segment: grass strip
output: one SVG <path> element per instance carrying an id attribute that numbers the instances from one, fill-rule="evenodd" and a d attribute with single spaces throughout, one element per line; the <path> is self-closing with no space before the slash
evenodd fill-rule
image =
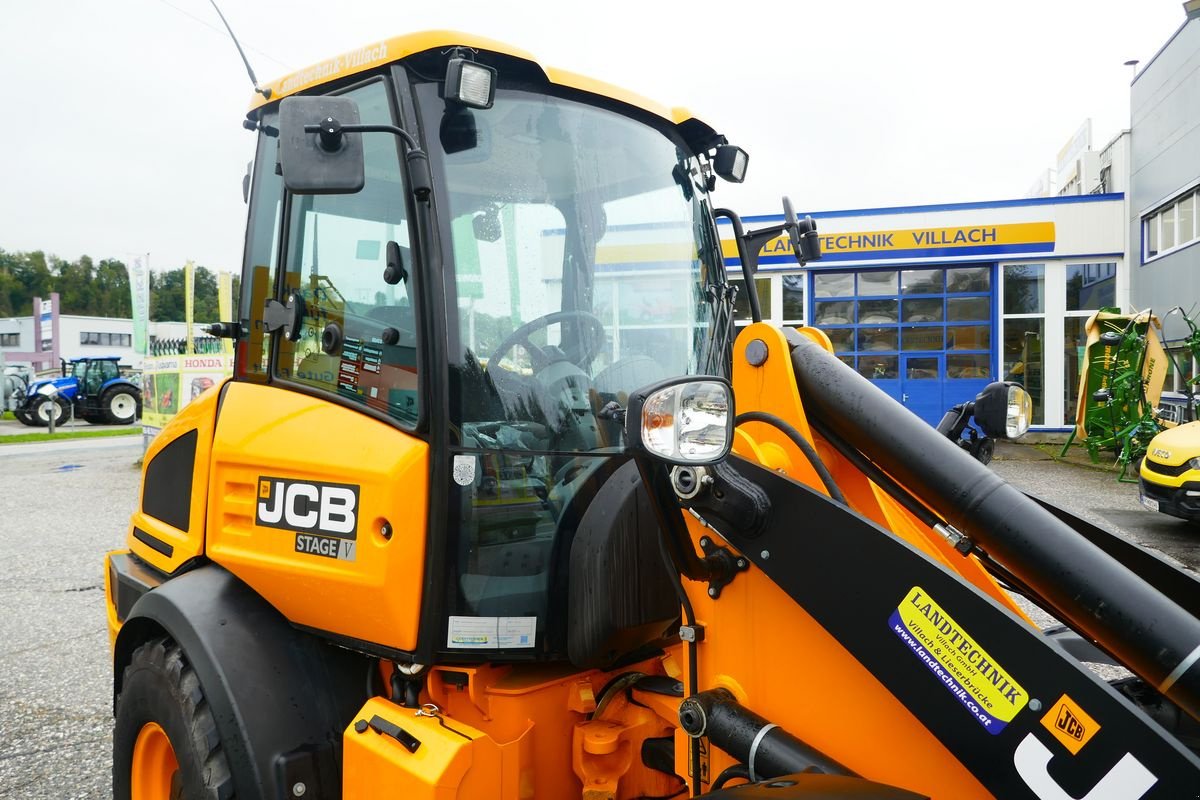
<path id="1" fill-rule="evenodd" d="M 117 428 L 74 429 L 63 427 L 58 428 L 54 435 L 47 432 L 36 432 L 8 435 L 0 435 L 0 446 L 9 444 L 77 439 L 138 435 L 142 434 L 141 426 L 124 426 Z"/>

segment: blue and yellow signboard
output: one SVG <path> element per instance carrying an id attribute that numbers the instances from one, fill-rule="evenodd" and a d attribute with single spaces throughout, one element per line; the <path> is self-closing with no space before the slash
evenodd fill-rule
<path id="1" fill-rule="evenodd" d="M 870 260 L 1040 253 L 1053 253 L 1055 245 L 1055 224 L 1051 222 L 1023 222 L 985 225 L 904 229 L 875 231 L 820 233 L 822 260 L 814 266 L 820 267 L 828 262 Z M 764 244 L 760 261 L 762 265 L 777 263 L 794 264 L 791 247 L 785 235 Z M 727 265 L 734 266 L 738 264 L 737 248 L 733 238 L 722 239 L 722 246 Z"/>

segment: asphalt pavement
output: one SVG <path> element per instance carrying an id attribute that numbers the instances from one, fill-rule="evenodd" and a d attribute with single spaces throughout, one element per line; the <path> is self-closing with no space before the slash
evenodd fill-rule
<path id="1" fill-rule="evenodd" d="M 0 445 L 0 633 L 0 797 L 53 800 L 111 797 L 111 670 L 104 614 L 102 556 L 106 550 L 122 546 L 130 514 L 135 506 L 140 475 L 136 462 L 141 453 L 140 436 Z M 1117 483 L 1112 472 L 1052 460 L 1047 450 L 1026 446 L 1001 446 L 992 469 L 1014 484 L 1180 560 L 1195 570 L 1200 564 L 1200 528 L 1145 510 L 1138 503 L 1135 485 Z"/>
<path id="2" fill-rule="evenodd" d="M 0 637 L 0 797 L 39 800 L 111 797 L 111 685 L 103 594 L 103 552 L 121 546 L 139 483 L 140 436 L 0 446 Z"/>
<path id="3" fill-rule="evenodd" d="M 1057 505 L 1103 528 L 1165 556 L 1195 573 L 1200 570 L 1200 525 L 1148 510 L 1139 502 L 1137 484 L 1118 481 L 1119 473 L 1110 462 L 1093 465 L 1082 447 L 1072 447 L 1065 461 L 1059 460 L 1059 446 L 1000 443 L 992 467 L 995 472 L 1018 488 Z"/>

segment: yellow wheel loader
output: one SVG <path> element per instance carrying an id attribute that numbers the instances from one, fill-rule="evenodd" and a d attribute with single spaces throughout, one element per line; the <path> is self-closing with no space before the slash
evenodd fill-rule
<path id="1" fill-rule="evenodd" d="M 752 231 L 714 200 L 719 180 L 743 181 L 748 155 L 703 121 L 607 85 L 545 66 L 515 48 L 465 34 L 436 32 L 384 40 L 297 72 L 260 91 L 244 123 L 259 139 L 248 183 L 249 212 L 239 316 L 217 327 L 237 344 L 234 376 L 187 406 L 151 443 L 125 549 L 106 556 L 106 593 L 114 678 L 113 796 L 127 798 L 627 800 L 676 797 L 1067 800 L 1180 800 L 1200 793 L 1200 596 L 1195 578 L 1019 492 L 836 359 L 820 331 L 751 324 L 734 336 L 734 302 L 715 220 L 728 219 L 747 278 L 764 244 L 783 240 L 803 264 L 820 256 L 814 223 L 785 209 L 783 223 Z M 1029 423 L 1023 390 L 997 382 L 963 408 L 989 436 L 1017 436 Z M 1013 598 L 1025 595 L 1064 624 L 1041 631 Z M 1124 666 L 1123 679 L 1101 679 L 1093 663 Z"/>

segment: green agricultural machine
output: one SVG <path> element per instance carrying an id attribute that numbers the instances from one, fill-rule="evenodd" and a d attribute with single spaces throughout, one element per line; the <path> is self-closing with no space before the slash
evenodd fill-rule
<path id="1" fill-rule="evenodd" d="M 1200 378 L 1189 376 L 1184 387 L 1184 396 L 1170 414 L 1161 414 L 1160 407 L 1164 400 L 1162 389 L 1170 363 L 1179 374 L 1185 374 L 1163 345 L 1162 323 L 1150 310 L 1125 315 L 1115 308 L 1103 308 L 1089 320 L 1086 327 L 1087 339 L 1081 372 L 1075 429 L 1061 451 L 1064 456 L 1073 442 L 1080 439 L 1094 464 L 1100 462 L 1102 452 L 1111 452 L 1121 468 L 1120 481 L 1135 482 L 1137 477 L 1127 477 L 1130 465 L 1137 465 L 1154 437 L 1165 428 L 1195 419 L 1193 388 Z M 1179 314 L 1188 326 L 1189 335 L 1178 342 L 1193 358 L 1200 357 L 1200 327 L 1179 307 L 1174 307 L 1167 314 Z"/>

